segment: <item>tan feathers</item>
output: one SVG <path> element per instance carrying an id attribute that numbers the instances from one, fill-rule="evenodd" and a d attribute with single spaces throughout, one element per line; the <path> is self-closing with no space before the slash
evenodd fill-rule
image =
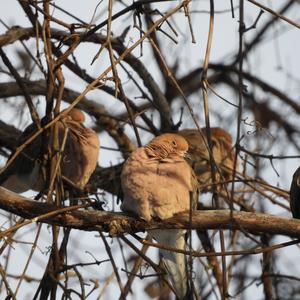
<path id="1" fill-rule="evenodd" d="M 185 160 L 184 157 L 188 149 L 188 144 L 182 136 L 174 134 L 164 134 L 153 139 L 149 144 L 134 151 L 125 163 L 121 175 L 121 181 L 124 197 L 122 206 L 122 210 L 134 213 L 138 216 L 148 221 L 154 218 L 165 219 L 172 217 L 175 214 L 190 209 L 190 196 L 196 191 L 196 187 L 192 169 Z M 165 250 L 161 250 L 164 265 L 178 297 L 182 299 L 186 296 L 188 289 L 185 258 L 183 254 L 173 252 Z M 160 243 L 172 247 L 180 249 L 185 249 L 185 230 L 174 229 L 170 230 L 152 230 L 149 234 Z"/>
<path id="2" fill-rule="evenodd" d="M 123 210 L 135 213 L 146 221 L 156 217 L 163 219 L 171 217 L 176 213 L 190 209 L 189 194 L 193 189 L 192 182 L 192 172 L 190 167 L 183 157 L 188 149 L 188 145 L 183 137 L 173 134 L 164 134 L 152 140 L 149 144 L 134 151 L 124 165 L 121 176 L 121 182 L 124 195 L 124 200 L 122 206 Z"/>
<path id="3" fill-rule="evenodd" d="M 205 140 L 205 142 L 197 129 L 185 129 L 177 133 L 181 135 L 189 142 L 189 150 L 190 164 L 194 171 L 199 182 L 201 191 L 210 191 L 212 182 L 211 177 L 211 171 L 209 159 L 210 159 L 207 147 L 208 145 L 206 132 L 206 128 L 202 128 L 202 132 Z M 210 129 L 212 144 L 212 153 L 217 167 L 216 178 L 219 183 L 217 187 L 218 189 L 222 188 L 222 182 L 226 182 L 230 181 L 234 162 L 234 152 L 232 148 L 232 139 L 230 134 L 221 128 L 216 127 Z"/>
<path id="4" fill-rule="evenodd" d="M 66 130 L 68 128 L 66 143 L 62 154 L 60 166 L 62 175 L 82 189 L 88 181 L 97 164 L 100 146 L 97 134 L 91 129 L 84 127 L 83 123 L 85 119 L 84 114 L 80 110 L 73 108 L 63 119 L 58 121 L 55 126 L 57 126 L 59 149 L 56 151 L 60 151 Z M 28 145 L 4 171 L 0 173 L 0 184 L 5 187 L 13 191 L 20 193 L 24 192 L 30 189 L 40 191 L 45 188 L 45 183 L 42 176 L 40 164 L 42 151 L 42 144 L 43 142 L 42 135 L 39 135 L 33 142 Z M 20 146 L 37 131 L 35 124 L 31 124 L 26 128 L 19 141 Z M 54 137 L 51 134 L 50 144 Z"/>

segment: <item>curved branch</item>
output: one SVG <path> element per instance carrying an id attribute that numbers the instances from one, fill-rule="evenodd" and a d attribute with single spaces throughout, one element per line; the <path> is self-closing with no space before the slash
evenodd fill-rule
<path id="1" fill-rule="evenodd" d="M 169 131 L 172 126 L 171 111 L 167 99 L 156 82 L 143 63 L 131 53 L 129 53 L 124 57 L 124 61 L 130 65 L 133 70 L 138 74 L 151 94 L 155 105 L 161 113 L 162 124 L 162 128 Z M 22 40 L 36 37 L 36 34 L 33 28 L 13 27 L 3 35 L 0 35 L 0 46 L 4 46 L 8 44 L 13 43 L 18 40 Z M 51 29 L 51 37 L 60 41 L 64 44 L 70 46 L 73 41 L 70 34 L 64 31 L 55 29 Z M 86 36 L 83 32 L 77 34 L 80 38 L 84 37 L 83 41 L 106 45 L 107 37 L 101 34 L 94 34 L 90 36 Z M 114 50 L 121 56 L 127 49 L 123 44 L 120 38 L 115 38 L 111 40 L 111 44 Z M 69 64 L 68 59 L 64 63 Z"/>
<path id="2" fill-rule="evenodd" d="M 119 235 L 125 233 L 132 233 L 140 231 L 155 229 L 189 228 L 190 225 L 189 212 L 182 213 L 163 221 L 155 221 L 147 222 L 130 216 L 123 213 L 115 213 L 103 211 L 88 211 L 84 210 L 72 211 L 70 206 L 70 211 L 48 217 L 38 219 L 38 216 L 52 212 L 60 208 L 52 204 L 33 201 L 27 198 L 14 193 L 4 188 L 0 187 L 0 208 L 8 212 L 10 212 L 27 219 L 32 219 L 32 222 L 40 222 L 62 226 L 87 231 L 104 231 L 108 232 L 112 235 Z M 230 212 L 230 210 L 207 210 L 205 211 L 194 211 L 192 217 L 192 229 L 227 229 L 231 230 L 235 229 L 259 233 L 280 234 L 295 237 L 299 237 L 300 233 L 300 221 L 296 219 L 291 219 L 267 214 L 236 211 Z"/>
<path id="3" fill-rule="evenodd" d="M 272 94 L 286 104 L 292 107 L 295 112 L 299 114 L 300 112 L 300 106 L 297 101 L 291 98 L 274 86 L 259 78 L 246 71 L 243 71 L 243 75 L 244 79 L 260 87 L 264 91 Z M 200 90 L 199 81 L 202 75 L 202 68 L 196 68 L 178 80 L 179 84 L 182 88 L 186 96 Z M 221 74 L 214 73 L 208 77 L 208 82 L 211 84 L 220 82 L 222 78 L 224 78 L 223 74 L 227 75 L 231 73 L 231 74 L 238 75 L 238 70 L 234 66 L 221 64 L 210 63 L 208 68 L 217 72 L 221 72 Z M 167 93 L 171 99 L 179 95 L 178 90 L 174 89 L 173 90 L 167 91 Z"/>
<path id="4" fill-rule="evenodd" d="M 135 145 L 131 141 L 124 132 L 122 128 L 115 118 L 111 117 L 107 111 L 104 106 L 96 102 L 83 97 L 82 101 L 76 106 L 83 110 L 87 113 L 96 118 L 97 123 L 100 127 L 105 129 L 116 142 L 118 145 L 121 152 L 123 153 L 124 157 L 127 157 L 129 153 L 135 149 Z M 0 83 L 0 98 L 13 97 L 23 95 L 22 89 L 14 82 L 6 82 L 4 83 Z M 27 90 L 30 95 L 46 95 L 47 89 L 45 80 L 39 80 L 35 81 L 23 80 L 24 86 L 25 84 Z M 71 103 L 81 94 L 70 89 L 65 87 L 63 91 L 63 100 L 69 103 Z M 2 132 L 0 128 L 0 140 L 2 140 L 1 134 Z"/>
<path id="5" fill-rule="evenodd" d="M 46 95 L 47 91 L 47 85 L 46 80 L 37 80 L 33 81 L 22 79 L 23 82 L 27 89 L 29 94 L 34 96 L 41 95 Z M 2 82 L 0 85 L 0 98 L 14 97 L 23 95 L 24 94 L 22 90 L 16 82 Z M 81 94 L 70 89 L 65 87 L 63 93 L 63 100 L 70 103 Z M 108 114 L 104 106 L 98 103 L 97 104 L 97 109 L 103 114 Z M 94 102 L 91 100 L 89 100 L 84 96 L 82 102 Z M 84 108 L 86 106 L 85 104 L 81 106 Z"/>

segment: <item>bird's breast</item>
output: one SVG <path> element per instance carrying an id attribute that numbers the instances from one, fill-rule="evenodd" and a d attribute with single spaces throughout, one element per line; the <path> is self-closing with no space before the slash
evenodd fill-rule
<path id="1" fill-rule="evenodd" d="M 176 213 L 189 209 L 190 199 L 189 201 L 191 186 L 191 169 L 185 161 L 169 162 L 161 162 L 157 160 L 141 159 L 140 155 L 137 160 L 133 155 L 124 165 L 121 177 L 121 181 L 124 197 L 122 208 L 123 210 L 132 212 L 144 219 L 149 220 L 154 217 L 165 219 L 171 217 Z"/>

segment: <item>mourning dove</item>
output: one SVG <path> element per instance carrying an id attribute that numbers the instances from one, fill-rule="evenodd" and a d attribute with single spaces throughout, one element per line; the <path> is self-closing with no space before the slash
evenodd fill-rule
<path id="1" fill-rule="evenodd" d="M 293 175 L 293 178 L 291 183 L 290 192 L 290 206 L 293 217 L 296 218 L 300 219 L 300 166 L 295 172 Z"/>
<path id="2" fill-rule="evenodd" d="M 72 108 L 66 116 L 57 122 L 59 146 L 61 145 L 65 134 L 65 128 L 68 128 L 67 137 L 60 164 L 61 174 L 75 185 L 82 189 L 88 181 L 97 164 L 100 146 L 98 136 L 94 130 L 84 127 L 85 115 L 78 109 Z M 40 191 L 45 188 L 45 182 L 43 178 L 40 163 L 42 152 L 42 135 L 40 135 L 30 143 L 15 159 L 12 163 L 5 167 L 3 172 L 0 173 L 0 184 L 4 187 L 18 193 L 24 192 L 30 189 Z M 36 124 L 31 124 L 25 129 L 20 138 L 18 144 L 20 146 L 27 140 L 38 130 Z"/>
<path id="3" fill-rule="evenodd" d="M 205 142 L 197 129 L 185 129 L 177 132 L 186 139 L 189 145 L 189 151 L 190 163 L 198 179 L 202 192 L 211 191 L 211 186 L 212 182 L 211 177 L 211 171 L 209 159 L 210 159 L 209 153 L 207 147 L 208 143 L 207 141 L 206 128 L 202 128 L 201 130 L 205 139 Z M 218 172 L 216 172 L 216 181 L 219 182 L 229 181 L 231 178 L 231 171 L 234 165 L 234 153 L 232 150 L 232 138 L 230 134 L 221 128 L 215 127 L 210 129 L 212 144 L 212 152 L 214 160 L 218 168 Z M 219 184 L 218 189 L 223 188 Z"/>
<path id="4" fill-rule="evenodd" d="M 188 148 L 188 143 L 182 136 L 175 134 L 163 134 L 151 140 L 149 144 L 134 151 L 125 163 L 121 175 L 121 183 L 124 196 L 123 202 L 121 208 L 124 211 L 133 213 L 143 219 L 149 221 L 155 218 L 163 220 L 171 217 L 177 213 L 189 210 L 191 201 L 195 207 L 196 182 L 191 168 L 184 158 Z M 185 255 L 165 250 L 160 250 L 162 255 L 164 264 L 169 275 L 175 291 L 178 297 L 182 300 L 186 295 L 188 290 L 186 268 Z M 185 249 L 185 230 L 174 229 L 170 230 L 151 230 L 149 233 L 155 238 L 158 243 L 180 249 Z M 193 196 L 192 202 L 189 198 Z"/>

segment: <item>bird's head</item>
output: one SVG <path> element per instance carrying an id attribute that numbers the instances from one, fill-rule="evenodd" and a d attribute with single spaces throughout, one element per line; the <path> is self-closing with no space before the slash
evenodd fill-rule
<path id="1" fill-rule="evenodd" d="M 76 108 L 72 108 L 68 113 L 67 115 L 72 121 L 82 124 L 85 122 L 85 117 L 84 113 L 80 110 Z"/>
<path id="2" fill-rule="evenodd" d="M 211 130 L 212 137 L 214 137 L 214 138 L 224 142 L 225 146 L 230 149 L 232 146 L 232 138 L 230 134 L 221 128 L 217 127 L 213 127 L 209 130 Z"/>
<path id="3" fill-rule="evenodd" d="M 188 145 L 187 141 L 182 136 L 175 134 L 167 133 L 156 137 L 152 140 L 149 143 L 146 147 L 146 149 L 150 150 L 150 152 L 154 152 L 156 157 L 157 156 L 162 157 L 166 157 L 170 155 L 185 156 L 189 146 Z"/>

